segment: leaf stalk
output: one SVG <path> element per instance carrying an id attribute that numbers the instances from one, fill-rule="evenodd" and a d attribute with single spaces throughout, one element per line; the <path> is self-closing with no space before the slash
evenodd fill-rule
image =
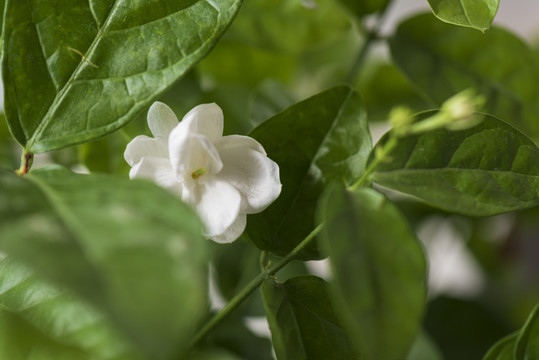
<path id="1" fill-rule="evenodd" d="M 288 254 L 272 266 L 263 271 L 246 285 L 239 293 L 226 304 L 224 308 L 211 318 L 199 331 L 195 336 L 190 348 L 192 349 L 214 328 L 246 299 L 253 292 L 268 278 L 276 273 L 287 264 L 296 258 L 301 251 L 313 240 L 323 227 L 325 223 L 321 223 Z"/>

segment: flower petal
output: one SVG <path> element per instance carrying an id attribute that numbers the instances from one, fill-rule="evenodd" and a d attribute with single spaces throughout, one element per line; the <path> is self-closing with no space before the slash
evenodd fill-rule
<path id="1" fill-rule="evenodd" d="M 210 237 L 212 240 L 219 243 L 230 243 L 234 241 L 241 236 L 245 229 L 246 225 L 246 215 L 239 213 L 238 217 L 234 223 L 226 229 L 226 230 L 223 234 Z"/>
<path id="2" fill-rule="evenodd" d="M 281 191 L 281 185 L 279 177 L 279 168 L 277 164 L 262 153 L 250 149 L 234 148 L 221 150 L 220 154 L 223 164 L 223 168 L 217 176 L 219 179 L 228 183 L 235 187 L 241 193 L 244 207 L 241 211 L 248 214 L 257 213 L 263 210 L 273 202 L 279 195 Z"/>
<path id="3" fill-rule="evenodd" d="M 218 236 L 223 235 L 228 228 L 237 221 L 241 205 L 241 196 L 235 188 L 225 182 L 209 177 L 199 183 L 199 195 L 197 200 L 194 204 L 198 214 L 206 226 L 206 235 L 211 238 Z"/>
<path id="4" fill-rule="evenodd" d="M 175 176 L 171 165 L 168 159 L 162 158 L 144 157 L 141 161 L 132 167 L 129 174 L 130 179 L 138 178 L 142 178 L 151 180 L 160 186 L 168 190 L 176 195 L 181 196 L 182 186 L 177 180 Z"/>
<path id="5" fill-rule="evenodd" d="M 131 166 L 133 166 L 141 161 L 142 158 L 147 156 L 151 157 L 168 158 L 168 151 L 167 142 L 161 139 L 156 139 L 148 137 L 149 136 L 139 135 L 129 142 L 124 153 L 124 157 L 127 163 Z"/>
<path id="6" fill-rule="evenodd" d="M 252 138 L 247 136 L 237 135 L 229 135 L 220 138 L 214 142 L 215 147 L 219 150 L 223 149 L 236 148 L 240 147 L 244 149 L 251 149 L 259 152 L 265 155 L 267 155 L 263 147 L 259 142 Z"/>
<path id="7" fill-rule="evenodd" d="M 215 174 L 219 172 L 223 166 L 219 154 L 209 139 L 205 136 L 190 132 L 187 125 L 182 122 L 170 133 L 168 146 L 171 164 L 178 178 L 183 178 L 187 180 L 195 170 L 202 168 L 206 170 L 207 174 Z"/>
<path id="8" fill-rule="evenodd" d="M 219 139 L 222 135 L 223 131 L 223 125 L 224 117 L 221 109 L 216 103 L 212 103 L 206 104 L 199 105 L 194 108 L 185 115 L 181 122 L 186 124 L 190 131 L 198 133 L 207 137 L 212 141 Z"/>
<path id="9" fill-rule="evenodd" d="M 154 137 L 159 138 L 167 138 L 174 127 L 178 125 L 178 120 L 176 116 L 172 110 L 166 104 L 159 102 L 154 102 L 150 108 L 147 117 L 148 125 Z"/>

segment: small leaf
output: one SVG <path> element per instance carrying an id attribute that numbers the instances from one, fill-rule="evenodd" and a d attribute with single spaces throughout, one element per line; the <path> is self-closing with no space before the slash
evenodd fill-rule
<path id="1" fill-rule="evenodd" d="M 344 360 L 357 358 L 353 352 L 351 343 L 346 332 L 339 324 L 328 296 L 328 284 L 323 280 L 314 276 L 306 275 L 292 278 L 283 283 L 272 280 L 266 280 L 262 285 L 261 289 L 276 354 L 279 360 L 289 360 L 304 359 L 315 360 L 340 359 Z"/>
<path id="2" fill-rule="evenodd" d="M 441 20 L 448 23 L 467 27 L 471 27 L 483 32 L 488 29 L 494 18 L 498 9 L 500 0 L 428 0 L 430 6 L 435 15 Z"/>
<path id="3" fill-rule="evenodd" d="M 515 360 L 514 354 L 515 344 L 519 332 L 512 334 L 505 337 L 492 346 L 487 353 L 483 359 L 484 360 Z"/>
<path id="4" fill-rule="evenodd" d="M 325 192 L 318 207 L 319 220 L 326 222 L 319 239 L 322 248 L 329 257 L 335 283 L 334 292 L 335 308 L 343 323 L 349 330 L 357 350 L 365 359 L 400 359 L 406 356 L 419 330 L 421 318 L 426 301 L 426 267 L 423 249 L 397 208 L 381 194 L 369 188 L 361 188 L 353 192 L 339 186 L 329 186 Z"/>
<path id="5" fill-rule="evenodd" d="M 390 161 L 381 163 L 372 175 L 372 180 L 381 185 L 416 196 L 432 205 L 448 211 L 471 216 L 488 216 L 531 207 L 539 204 L 539 150 L 532 141 L 512 127 L 493 117 L 486 115 L 481 125 L 462 131 L 437 130 L 416 136 L 409 136 L 398 140 L 398 144 L 389 155 Z M 377 147 L 385 143 L 387 136 L 380 141 Z"/>
<path id="6" fill-rule="evenodd" d="M 0 358 L 13 360 L 34 359 L 74 359 L 119 360 L 142 359 L 114 329 L 106 318 L 101 313 L 64 291 L 59 290 L 40 279 L 26 267 L 8 257 L 0 261 Z"/>
<path id="7" fill-rule="evenodd" d="M 11 131 L 17 140 L 31 152 L 45 152 L 101 137 L 123 126 L 209 52 L 230 24 L 241 4 L 241 0 L 171 0 L 153 1 L 39 0 L 27 1 L 7 0 L 2 46 L 3 50 L 2 70 L 5 89 L 5 108 Z"/>
<path id="8" fill-rule="evenodd" d="M 536 54 L 519 38 L 503 29 L 494 27 L 485 34 L 466 28 L 452 26 L 436 20 L 432 15 L 427 14 L 414 17 L 402 23 L 390 41 L 391 52 L 394 62 L 426 98 L 438 105 L 460 91 L 470 88 L 474 88 L 487 99 L 485 111 L 510 123 L 527 133 L 532 130 L 534 135 L 539 133 L 539 105 L 535 94 L 539 93 L 539 68 Z M 510 56 L 506 54 L 518 54 L 518 56 Z"/>
<path id="9" fill-rule="evenodd" d="M 64 169 L 35 170 L 23 177 L 0 170 L 0 249 L 30 266 L 41 275 L 69 288 L 107 314 L 123 333 L 153 358 L 164 357 L 183 350 L 190 340 L 199 321 L 206 313 L 206 270 L 207 264 L 206 241 L 201 235 L 201 224 L 193 211 L 166 191 L 151 183 L 101 175 L 76 175 Z"/>
<path id="10" fill-rule="evenodd" d="M 337 180 L 351 183 L 363 173 L 367 155 L 372 146 L 370 135 L 367 126 L 366 115 L 357 93 L 344 85 L 326 91 L 294 105 L 265 122 L 252 131 L 250 135 L 262 143 L 270 158 L 279 164 L 281 181 L 283 185 L 281 195 L 264 213 L 250 216 L 248 220 L 247 231 L 250 238 L 259 249 L 271 251 L 279 255 L 287 254 L 315 228 L 314 214 L 317 200 L 328 181 Z M 314 243 L 301 254 L 305 260 L 320 257 Z"/>
<path id="11" fill-rule="evenodd" d="M 515 360 L 533 360 L 539 358 L 539 306 L 538 304 L 528 317 L 525 324 L 521 330 L 516 342 L 515 353 Z"/>

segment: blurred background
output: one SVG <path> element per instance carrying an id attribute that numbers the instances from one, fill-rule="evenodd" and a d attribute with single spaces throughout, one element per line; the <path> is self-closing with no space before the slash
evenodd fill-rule
<path id="1" fill-rule="evenodd" d="M 385 39 L 392 34 L 400 22 L 418 13 L 430 11 L 426 0 L 395 0 L 390 6 L 382 27 L 380 39 L 374 45 L 360 70 L 355 75 L 350 73 L 365 38 L 361 32 L 362 25 L 334 0 L 246 0 L 234 23 L 209 56 L 160 99 L 172 107 L 180 119 L 192 107 L 205 102 L 216 102 L 223 108 L 225 115 L 225 133 L 245 134 L 258 124 L 292 104 L 332 86 L 346 82 L 357 89 L 364 100 L 375 142 L 387 129 L 384 119 L 393 106 L 404 104 L 417 111 L 433 108 L 431 104 L 421 96 L 392 63 Z M 429 258 L 429 305 L 424 318 L 424 332 L 445 359 L 480 359 L 495 341 L 519 328 L 539 299 L 539 208 L 488 218 L 469 218 L 448 214 L 425 205 L 411 198 L 392 193 L 390 197 L 398 204 L 425 245 Z M 144 113 L 126 127 L 115 133 L 97 141 L 37 156 L 34 168 L 56 162 L 81 172 L 102 172 L 126 176 L 130 169 L 123 159 L 123 152 L 128 141 L 136 135 L 148 132 Z M 259 272 L 258 251 L 245 239 L 228 246 L 212 244 L 215 258 L 213 291 L 216 309 Z M 516 34 L 539 54 L 539 24 L 536 19 L 539 12 L 539 0 L 502 0 L 494 23 Z M 11 140 L 5 121 L 0 121 L 0 165 L 12 169 L 19 168 L 20 147 Z M 256 331 L 267 334 L 257 319 L 263 312 L 260 298 L 256 296 L 243 306 L 240 314 L 223 325 L 223 332 L 246 315 Z M 278 276 L 282 280 L 299 273 L 311 272 L 326 278 L 331 277 L 323 261 L 298 263 L 284 269 Z M 253 342 L 254 347 L 263 346 Z"/>

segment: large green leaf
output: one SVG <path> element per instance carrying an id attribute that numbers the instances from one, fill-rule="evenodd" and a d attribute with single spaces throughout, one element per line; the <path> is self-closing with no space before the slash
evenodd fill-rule
<path id="1" fill-rule="evenodd" d="M 539 204 L 539 150 L 529 139 L 512 127 L 493 117 L 485 115 L 484 121 L 478 126 L 462 131 L 437 130 L 417 136 L 409 136 L 398 140 L 397 145 L 389 155 L 391 161 L 379 163 L 371 178 L 378 184 L 416 196 L 437 207 L 460 214 L 475 216 L 487 216 L 530 207 Z M 377 146 L 385 143 L 387 135 Z"/>
<path id="2" fill-rule="evenodd" d="M 306 275 L 292 278 L 283 283 L 270 279 L 264 282 L 261 289 L 277 358 L 281 360 L 291 360 L 302 359 L 317 360 L 338 359 L 342 360 L 357 359 L 347 334 L 340 324 L 330 301 L 328 291 L 328 284 L 323 280 L 314 276 Z"/>
<path id="3" fill-rule="evenodd" d="M 470 27 L 483 31 L 487 30 L 492 22 L 498 10 L 500 0 L 428 0 L 434 14 L 442 21 L 452 24 Z"/>
<path id="4" fill-rule="evenodd" d="M 398 359 L 405 358 L 419 330 L 421 318 L 426 301 L 426 265 L 422 247 L 411 231 L 406 221 L 395 206 L 388 201 L 383 195 L 369 188 L 361 188 L 355 191 L 350 191 L 340 186 L 329 186 L 321 199 L 318 209 L 318 218 L 326 223 L 319 237 L 322 248 L 329 257 L 335 284 L 334 292 L 335 308 L 343 323 L 350 331 L 357 350 L 365 359 L 374 360 Z"/>
<path id="5" fill-rule="evenodd" d="M 277 162 L 280 168 L 280 178 L 283 185 L 281 196 L 263 213 L 249 217 L 247 231 L 251 239 L 260 249 L 269 250 L 279 255 L 285 255 L 315 228 L 314 214 L 317 200 L 325 185 L 332 180 L 336 180 L 351 183 L 363 173 L 367 156 L 372 146 L 365 115 L 359 96 L 350 88 L 340 85 L 294 105 L 258 126 L 250 135 L 262 143 L 270 158 Z M 319 256 L 316 246 L 309 246 L 302 254 L 303 258 L 315 258 Z"/>
<path id="6" fill-rule="evenodd" d="M 537 57 L 525 43 L 507 31 L 494 27 L 485 34 L 466 28 L 452 26 L 436 20 L 431 14 L 416 16 L 401 24 L 390 41 L 393 60 L 409 79 L 425 96 L 436 104 L 440 104 L 459 91 L 473 87 L 487 98 L 486 111 L 513 124 L 523 131 L 532 131 L 539 134 L 539 103 L 536 96 L 539 91 L 539 65 Z M 511 57 L 507 54 L 519 54 Z"/>
<path id="7" fill-rule="evenodd" d="M 32 152 L 43 152 L 94 139 L 116 130 L 132 118 L 210 51 L 231 22 L 241 4 L 241 0 L 162 0 L 158 1 L 94 0 L 33 0 L 29 1 L 7 0 L 5 28 L 2 45 L 4 52 L 2 68 L 5 91 L 5 107 L 12 134 L 24 146 Z"/>
<path id="8" fill-rule="evenodd" d="M 34 359 L 65 359 L 128 360 L 140 358 L 117 333 L 103 315 L 73 296 L 46 283 L 27 268 L 9 258 L 0 261 L 0 358 L 13 360 Z"/>
<path id="9" fill-rule="evenodd" d="M 108 314 L 114 323 L 120 330 L 153 358 L 162 358 L 185 348 L 199 321 L 206 313 L 206 269 L 207 265 L 206 240 L 202 236 L 201 224 L 192 210 L 167 192 L 148 182 L 105 176 L 74 174 L 64 169 L 35 170 L 24 177 L 0 170 L 0 249 L 27 264 L 44 276 L 73 290 L 80 296 Z"/>

